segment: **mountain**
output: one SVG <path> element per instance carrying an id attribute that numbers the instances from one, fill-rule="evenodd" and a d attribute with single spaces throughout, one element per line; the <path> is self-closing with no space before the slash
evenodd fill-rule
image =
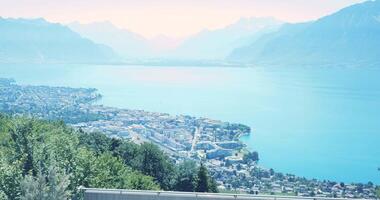
<path id="1" fill-rule="evenodd" d="M 149 43 L 152 50 L 156 56 L 159 56 L 165 53 L 173 50 L 179 46 L 182 43 L 183 39 L 178 38 L 174 38 L 164 35 L 158 35 L 154 37 L 150 39 L 149 38 Z"/>
<path id="2" fill-rule="evenodd" d="M 369 1 L 351 6 L 343 9 L 333 14 L 312 22 L 284 25 L 279 31 L 265 35 L 248 46 L 236 49 L 229 57 L 230 60 L 258 64 L 334 64 L 357 63 L 361 64 L 366 63 L 380 63 L 380 0 L 376 1 Z"/>
<path id="3" fill-rule="evenodd" d="M 184 40 L 180 39 L 171 38 L 163 35 L 159 35 L 151 39 L 147 39 L 140 35 L 125 29 L 118 28 L 109 22 L 97 22 L 86 24 L 81 24 L 77 22 L 67 24 L 71 29 L 81 35 L 94 41 L 111 47 L 120 55 L 128 59 L 146 59 L 157 58 L 165 60 L 205 60 L 223 59 L 235 49 L 253 41 L 263 34 L 277 30 L 283 23 L 272 18 L 243 18 L 237 22 L 221 29 L 203 31 Z"/>
<path id="4" fill-rule="evenodd" d="M 243 45 L 251 43 L 257 39 L 260 35 L 277 30 L 283 23 L 273 18 L 243 18 L 238 21 L 224 28 L 213 30 L 204 30 L 192 36 L 184 41 L 173 51 L 167 56 L 169 57 L 179 59 L 194 59 L 199 60 L 203 59 L 210 60 L 216 60 L 224 58 L 231 53 L 233 49 L 243 46 Z"/>
<path id="5" fill-rule="evenodd" d="M 102 44 L 109 46 L 114 49 L 117 53 L 125 58 L 144 58 L 152 56 L 152 52 L 151 47 L 148 40 L 142 36 L 125 29 L 121 29 L 116 27 L 111 23 L 106 21 L 104 22 L 95 22 L 87 24 L 81 24 L 77 22 L 71 23 L 67 25 L 74 31 L 85 37 Z"/>
<path id="6" fill-rule="evenodd" d="M 118 58 L 111 49 L 103 45 L 96 44 L 89 40 L 82 37 L 68 28 L 60 24 L 52 23 L 48 22 L 43 19 L 21 19 L 1 18 L 0 16 L 0 62 L 73 62 L 77 63 L 90 62 L 108 62 L 116 60 Z"/>

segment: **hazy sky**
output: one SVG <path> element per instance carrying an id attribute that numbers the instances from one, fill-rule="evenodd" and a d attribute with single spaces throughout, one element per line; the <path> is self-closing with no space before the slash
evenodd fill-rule
<path id="1" fill-rule="evenodd" d="M 110 21 L 119 27 L 128 29 L 148 37 L 162 34 L 174 37 L 184 37 L 206 28 L 211 29 L 219 28 L 234 22 L 242 17 L 249 17 L 272 16 L 279 19 L 290 22 L 297 22 L 315 19 L 338 10 L 348 5 L 364 1 L 362 0 L 0 0 L 0 16 L 5 17 L 25 17 L 29 18 L 42 17 L 50 21 L 66 23 L 74 21 L 85 23 L 96 21 Z"/>

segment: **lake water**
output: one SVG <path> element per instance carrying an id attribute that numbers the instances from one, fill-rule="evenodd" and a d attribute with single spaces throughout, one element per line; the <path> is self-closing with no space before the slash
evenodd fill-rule
<path id="1" fill-rule="evenodd" d="M 111 106 L 134 109 L 140 109 L 177 114 L 186 114 L 247 124 L 253 128 L 252 134 L 242 139 L 250 148 L 259 152 L 261 165 L 283 172 L 313 178 L 350 182 L 365 182 L 370 181 L 380 184 L 380 172 L 376 170 L 380 165 L 380 69 L 310 67 L 274 68 L 175 67 L 116 66 L 61 65 L 23 65 L 0 65 L 0 77 L 12 77 L 22 84 L 80 87 L 96 87 L 104 97 L 101 103 Z"/>

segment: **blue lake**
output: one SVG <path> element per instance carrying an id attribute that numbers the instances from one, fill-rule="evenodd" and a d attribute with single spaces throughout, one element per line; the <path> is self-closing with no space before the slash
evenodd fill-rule
<path id="1" fill-rule="evenodd" d="M 101 103 L 111 106 L 134 109 L 140 109 L 177 114 L 186 114 L 246 124 L 253 128 L 252 134 L 242 139 L 250 148 L 259 152 L 261 165 L 283 172 L 313 178 L 350 182 L 365 182 L 370 181 L 380 184 L 380 172 L 376 170 L 380 165 L 380 69 L 337 67 L 316 67 L 266 68 L 184 67 L 113 66 L 65 65 L 2 65 L 0 67 L 0 77 L 14 78 L 22 84 L 80 87 L 95 87 L 104 96 Z"/>

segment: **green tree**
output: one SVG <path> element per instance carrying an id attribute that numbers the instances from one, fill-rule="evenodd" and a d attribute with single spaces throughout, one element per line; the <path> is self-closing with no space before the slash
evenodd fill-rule
<path id="1" fill-rule="evenodd" d="M 127 187 L 126 178 L 128 174 L 132 171 L 126 167 L 119 159 L 114 157 L 110 153 L 106 153 L 101 155 L 97 158 L 93 164 L 93 171 L 91 174 L 89 186 L 91 187 L 104 188 L 114 188 L 125 189 L 129 187 Z"/>
<path id="2" fill-rule="evenodd" d="M 131 189 L 135 189 L 152 190 L 159 189 L 159 185 L 155 184 L 152 178 L 137 172 L 135 172 L 130 168 L 124 165 L 124 164 L 119 158 L 113 157 L 110 153 L 106 153 L 101 155 L 97 158 L 93 164 L 93 170 L 89 179 L 89 187 L 106 188 Z"/>
<path id="3" fill-rule="evenodd" d="M 35 176 L 36 172 L 34 169 L 32 146 L 30 139 L 30 136 L 33 129 L 33 121 L 17 120 L 15 120 L 9 127 L 9 132 L 14 146 L 15 152 L 14 157 L 18 160 L 22 162 L 23 168 L 23 175 L 27 175 L 31 171 Z"/>
<path id="4" fill-rule="evenodd" d="M 249 152 L 246 154 L 244 154 L 243 159 L 244 162 L 248 164 L 252 163 L 253 162 L 258 162 L 259 160 L 259 156 L 258 152 L 254 151 L 255 152 Z"/>
<path id="5" fill-rule="evenodd" d="M 135 171 L 128 175 L 127 181 L 127 185 L 130 189 L 141 190 L 158 190 L 160 189 L 159 185 L 155 183 L 152 177 L 143 175 L 139 172 L 135 172 Z"/>
<path id="6" fill-rule="evenodd" d="M 88 133 L 80 132 L 78 133 L 79 137 L 80 145 L 84 146 L 90 149 L 96 153 L 97 154 L 101 154 L 109 151 L 111 147 L 111 139 L 104 134 L 96 132 L 97 133 Z"/>
<path id="7" fill-rule="evenodd" d="M 70 184 L 69 175 L 67 175 L 63 172 L 64 173 L 58 173 L 58 168 L 54 167 L 50 167 L 49 172 L 47 176 L 48 184 L 48 196 L 47 194 L 48 199 L 63 200 L 65 200 L 69 198 L 71 194 L 69 190 L 68 191 L 68 187 Z"/>
<path id="8" fill-rule="evenodd" d="M 0 190 L 0 200 L 8 200 L 9 199 L 7 195 L 5 194 L 6 193 Z"/>
<path id="9" fill-rule="evenodd" d="M 38 173 L 36 177 L 29 175 L 25 176 L 21 184 L 22 191 L 21 200 L 52 200 L 50 199 L 59 200 L 65 200 L 69 199 L 70 195 L 68 188 L 69 182 L 69 178 L 67 175 L 58 173 L 58 169 L 55 167 L 49 167 L 48 174 L 44 174 L 41 172 Z"/>
<path id="10" fill-rule="evenodd" d="M 194 192 L 196 188 L 197 184 L 197 167 L 195 162 L 193 161 L 184 161 L 184 162 L 180 164 L 178 168 L 178 172 L 176 184 L 175 189 L 177 191 L 181 191 Z"/>
<path id="11" fill-rule="evenodd" d="M 21 191 L 20 186 L 20 182 L 22 178 L 22 172 L 21 167 L 16 167 L 20 164 L 16 163 L 14 163 L 11 165 L 7 164 L 5 160 L 1 158 L 0 163 L 0 191 L 2 191 L 3 195 L 10 199 L 15 199 L 20 195 Z"/>
<path id="12" fill-rule="evenodd" d="M 161 188 L 165 190 L 172 190 L 175 183 L 175 168 L 173 163 L 169 160 L 168 156 L 163 153 L 156 145 L 149 143 L 143 143 L 140 147 L 137 155 L 132 162 L 132 166 L 140 171 L 146 175 L 154 177 L 156 181 L 160 184 Z"/>
<path id="13" fill-rule="evenodd" d="M 198 170 L 197 177 L 196 192 L 209 192 L 216 193 L 218 192 L 217 185 L 217 184 L 214 179 L 210 176 L 209 176 L 207 168 L 201 162 L 201 164 Z"/>
<path id="14" fill-rule="evenodd" d="M 23 179 L 21 183 L 22 193 L 21 200 L 45 200 L 47 199 L 48 187 L 46 181 L 46 177 L 41 174 L 41 172 L 39 172 L 36 178 L 31 175 L 28 175 Z"/>
<path id="15" fill-rule="evenodd" d="M 56 199 L 75 198 L 78 194 L 78 186 L 154 190 L 162 188 L 168 190 L 173 189 L 176 184 L 178 168 L 156 145 L 150 144 L 137 145 L 124 140 L 112 139 L 100 133 L 89 134 L 74 130 L 61 122 L 51 122 L 20 117 L 11 117 L 0 114 L 0 194 L 2 199 L 36 199 Z"/>
<path id="16" fill-rule="evenodd" d="M 84 148 L 80 148 L 78 151 L 77 167 L 73 174 L 73 177 L 75 177 L 73 185 L 78 186 L 90 187 L 90 182 L 94 175 L 93 175 L 95 164 L 96 159 L 98 159 L 94 152 L 87 150 L 89 149 Z"/>
<path id="17" fill-rule="evenodd" d="M 124 142 L 117 147 L 116 147 L 114 151 L 113 151 L 115 156 L 116 155 L 124 159 L 125 164 L 129 165 L 129 166 L 133 167 L 137 166 L 134 163 L 136 158 L 139 153 L 140 149 L 140 146 L 134 143 L 130 142 L 122 141 Z"/>
<path id="18" fill-rule="evenodd" d="M 214 179 L 210 177 L 209 180 L 209 192 L 216 193 L 220 192 L 219 191 L 217 187 L 217 183 L 216 183 L 215 179 Z"/>
<path id="19" fill-rule="evenodd" d="M 198 173 L 198 177 L 196 189 L 197 192 L 209 192 L 209 180 L 207 168 L 202 163 L 200 167 L 199 168 Z"/>

